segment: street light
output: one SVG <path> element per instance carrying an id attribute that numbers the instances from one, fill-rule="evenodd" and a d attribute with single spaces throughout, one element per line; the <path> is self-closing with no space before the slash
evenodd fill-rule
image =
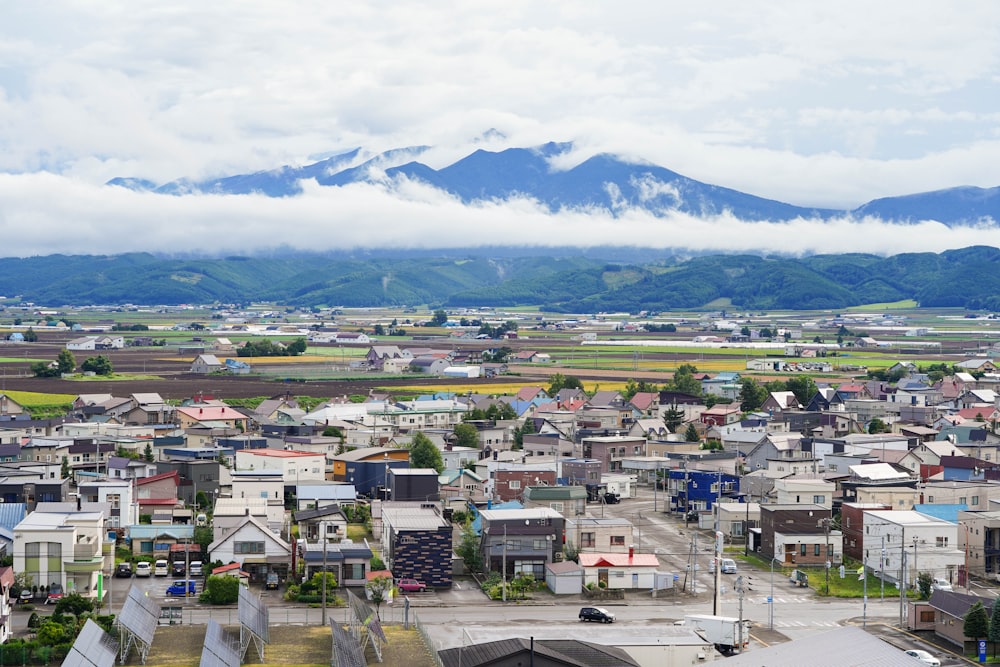
<path id="1" fill-rule="evenodd" d="M 774 571 L 774 563 L 777 562 L 782 566 L 785 564 L 773 556 L 770 563 L 771 576 L 770 574 L 770 594 L 768 600 L 769 622 L 769 629 L 773 631 L 773 603 L 774 581 L 773 575 Z"/>

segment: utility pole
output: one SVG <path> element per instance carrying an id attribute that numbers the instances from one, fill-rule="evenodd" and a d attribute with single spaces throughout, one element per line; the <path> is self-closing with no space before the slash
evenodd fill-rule
<path id="1" fill-rule="evenodd" d="M 743 608 L 744 586 L 744 580 L 742 574 L 736 578 L 736 589 L 738 593 L 739 606 L 738 623 L 738 642 L 740 654 L 742 653 L 745 639 L 743 635 Z"/>
<path id="2" fill-rule="evenodd" d="M 885 582 L 884 569 L 885 571 L 886 558 L 887 554 L 885 546 L 885 537 L 884 533 L 881 537 L 880 567 L 880 578 L 881 584 L 880 601 L 884 603 Z"/>
<path id="3" fill-rule="evenodd" d="M 714 591 L 713 614 L 717 616 L 721 614 L 720 575 L 722 552 L 722 545 L 723 535 L 718 530 L 715 534 L 715 555 L 713 568 L 714 582 Z"/>
<path id="4" fill-rule="evenodd" d="M 899 584 L 900 599 L 899 618 L 900 627 L 903 627 L 904 621 L 904 605 L 906 586 L 906 564 L 905 537 L 902 537 L 900 546 L 901 560 Z M 902 532 L 905 536 L 905 527 Z"/>
<path id="5" fill-rule="evenodd" d="M 507 527 L 506 522 L 504 523 L 502 557 L 502 601 L 506 603 L 507 597 L 507 576 L 506 578 L 507 570 Z"/>

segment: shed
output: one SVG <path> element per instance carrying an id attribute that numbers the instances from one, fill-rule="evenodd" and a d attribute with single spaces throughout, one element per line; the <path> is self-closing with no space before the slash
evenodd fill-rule
<path id="1" fill-rule="evenodd" d="M 545 575 L 546 585 L 553 594 L 560 595 L 578 595 L 582 593 L 582 589 L 584 570 L 576 563 L 572 561 L 550 562 L 545 567 Z"/>

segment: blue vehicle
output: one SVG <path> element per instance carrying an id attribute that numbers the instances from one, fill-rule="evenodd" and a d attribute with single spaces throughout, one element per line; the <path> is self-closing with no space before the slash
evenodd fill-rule
<path id="1" fill-rule="evenodd" d="M 166 594 L 177 596 L 192 595 L 196 594 L 196 580 L 175 580 L 167 589 Z"/>

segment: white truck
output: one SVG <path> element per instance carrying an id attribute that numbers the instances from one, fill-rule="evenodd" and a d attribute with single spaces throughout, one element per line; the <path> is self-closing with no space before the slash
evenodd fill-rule
<path id="1" fill-rule="evenodd" d="M 741 631 L 739 618 L 710 615 L 686 615 L 682 624 L 694 627 L 702 631 L 706 639 L 714 644 L 717 650 L 726 655 L 733 653 L 736 649 L 745 650 L 749 644 L 750 621 L 746 620 L 742 621 L 743 626 Z"/>

